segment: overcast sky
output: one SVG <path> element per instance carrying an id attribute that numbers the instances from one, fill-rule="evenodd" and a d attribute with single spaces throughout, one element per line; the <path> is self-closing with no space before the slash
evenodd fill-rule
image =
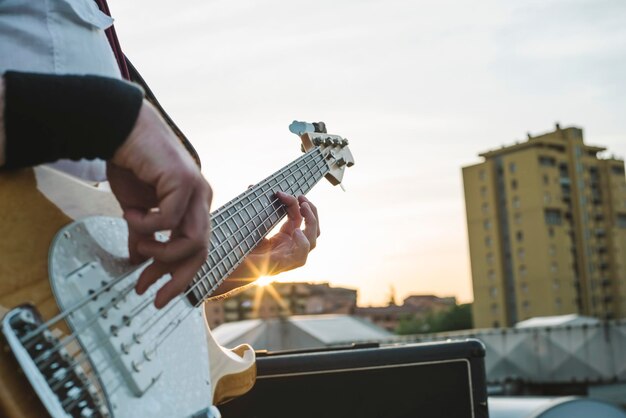
<path id="1" fill-rule="evenodd" d="M 472 296 L 461 166 L 479 162 L 477 153 L 554 129 L 554 123 L 583 127 L 586 143 L 603 145 L 622 158 L 626 151 L 626 4 L 623 0 L 458 1 L 368 0 L 275 1 L 191 0 L 185 1 L 109 0 L 123 49 L 142 73 L 170 114 L 195 145 L 203 159 L 203 171 L 215 190 L 215 208 L 300 155 L 298 139 L 286 130 L 291 120 L 325 121 L 330 131 L 348 138 L 357 164 L 344 175 L 346 193 L 324 181 L 309 194 L 321 213 L 322 236 L 306 267 L 280 276 L 284 280 L 311 280 L 358 288 L 361 304 L 383 304 L 388 298 L 390 286 L 394 286 L 399 300 L 414 292 L 456 296 L 462 301 L 472 301 Z"/>

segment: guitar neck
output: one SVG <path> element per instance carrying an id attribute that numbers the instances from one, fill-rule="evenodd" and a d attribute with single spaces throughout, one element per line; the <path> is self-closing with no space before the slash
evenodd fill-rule
<path id="1" fill-rule="evenodd" d="M 219 286 L 241 263 L 245 258 L 286 215 L 286 209 L 275 196 L 276 191 L 280 191 L 293 195 L 303 195 L 310 191 L 317 182 L 329 172 L 329 165 L 318 147 L 313 149 L 218 209 L 211 214 L 211 227 L 212 233 L 207 261 L 203 264 L 190 286 L 192 290 L 187 296 L 192 304 L 197 305 L 210 296 Z"/>

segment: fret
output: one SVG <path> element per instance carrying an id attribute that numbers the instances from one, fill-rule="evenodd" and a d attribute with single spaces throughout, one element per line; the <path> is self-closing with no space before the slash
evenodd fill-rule
<path id="1" fill-rule="evenodd" d="M 321 179 L 328 169 L 322 154 L 317 149 L 304 155 L 269 177 L 262 181 L 216 211 L 211 220 L 212 232 L 211 246 L 207 260 L 194 280 L 194 303 L 198 303 L 212 294 L 215 289 L 243 260 L 248 253 L 255 248 L 262 239 L 286 214 L 286 210 L 274 195 L 277 190 L 296 195 L 305 194 Z"/>
<path id="2" fill-rule="evenodd" d="M 224 232 L 222 231 L 221 227 L 220 227 L 213 229 L 213 234 L 215 238 L 215 241 L 217 241 L 217 244 L 221 243 L 225 238 Z"/>

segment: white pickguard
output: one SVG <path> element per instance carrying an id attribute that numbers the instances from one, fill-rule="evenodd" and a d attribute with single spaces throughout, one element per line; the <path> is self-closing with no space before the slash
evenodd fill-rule
<path id="1" fill-rule="evenodd" d="M 73 331 L 80 331 L 79 338 L 82 348 L 87 352 L 108 399 L 113 417 L 188 417 L 212 405 L 212 391 L 207 336 L 211 339 L 202 308 L 192 308 L 183 295 L 178 297 L 161 311 L 153 307 L 154 294 L 167 278 L 163 278 L 140 297 L 133 289 L 123 298 L 118 297 L 119 291 L 135 284 L 140 271 L 131 272 L 134 267 L 128 264 L 127 239 L 127 227 L 123 220 L 115 218 L 91 217 L 72 223 L 59 232 L 50 250 L 50 281 L 61 312 L 68 310 L 89 295 L 88 291 L 100 289 L 106 283 L 128 274 L 123 280 L 74 312 L 66 319 Z M 99 308 L 112 305 L 111 298 L 118 296 L 115 305 L 110 308 L 105 319 L 97 314 Z M 150 350 L 172 329 L 167 327 L 184 318 L 154 352 Z M 136 316 L 130 314 L 147 300 L 151 303 Z M 157 322 L 136 341 L 133 337 L 154 322 Z M 214 407 L 205 416 L 220 416 Z M 143 351 L 150 353 L 148 361 Z M 126 344 L 124 351 L 120 348 L 122 343 Z"/>

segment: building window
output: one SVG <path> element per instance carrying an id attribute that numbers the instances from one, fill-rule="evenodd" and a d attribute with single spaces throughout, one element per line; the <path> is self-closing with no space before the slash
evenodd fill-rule
<path id="1" fill-rule="evenodd" d="M 495 272 L 493 270 L 489 270 L 488 275 L 488 279 L 493 282 L 494 280 L 495 282 L 496 277 Z"/>
<path id="2" fill-rule="evenodd" d="M 544 203 L 546 204 L 550 204 L 551 202 L 551 196 L 550 192 L 546 192 L 548 191 L 544 192 Z"/>
<path id="3" fill-rule="evenodd" d="M 545 156 L 540 156 L 539 159 L 539 163 L 541 166 L 548 167 L 552 167 L 556 166 L 556 159 L 551 157 Z"/>
<path id="4" fill-rule="evenodd" d="M 480 170 L 479 173 L 479 179 L 481 180 L 485 180 L 486 176 L 485 170 Z"/>
<path id="5" fill-rule="evenodd" d="M 530 308 L 530 302 L 526 300 L 524 302 L 523 300 L 522 306 L 525 311 L 528 311 Z"/>
<path id="6" fill-rule="evenodd" d="M 562 303 L 560 298 L 556 298 L 555 301 L 555 307 L 557 311 L 560 311 L 562 306 Z"/>
<path id="7" fill-rule="evenodd" d="M 551 256 L 555 256 L 556 254 L 556 246 L 554 244 L 550 244 L 549 249 L 549 255 Z"/>
<path id="8" fill-rule="evenodd" d="M 525 265 L 521 265 L 519 268 L 519 272 L 521 277 L 526 277 L 527 273 L 527 269 L 526 269 Z"/>
<path id="9" fill-rule="evenodd" d="M 517 242 L 522 242 L 523 240 L 523 232 L 521 231 L 517 231 L 516 234 L 516 238 Z"/>
<path id="10" fill-rule="evenodd" d="M 626 228 L 626 214 L 622 213 L 621 213 L 617 215 L 617 223 L 618 227 L 622 228 Z"/>
<path id="11" fill-rule="evenodd" d="M 521 285 L 521 289 L 524 294 L 527 294 L 528 292 L 528 284 L 524 282 L 522 282 Z"/>
<path id="12" fill-rule="evenodd" d="M 497 316 L 498 314 L 498 305 L 496 303 L 492 303 L 491 305 L 491 309 L 492 315 Z"/>
<path id="13" fill-rule="evenodd" d="M 523 248 L 519 248 L 517 252 L 518 257 L 519 261 L 523 262 L 525 258 L 525 250 Z"/>
<path id="14" fill-rule="evenodd" d="M 547 209 L 544 211 L 544 215 L 546 224 L 551 225 L 561 225 L 562 221 L 562 218 L 561 211 L 557 209 Z"/>
<path id="15" fill-rule="evenodd" d="M 560 288 L 560 284 L 559 280 L 555 279 L 554 281 L 553 279 L 553 288 L 554 290 L 558 290 Z"/>
<path id="16" fill-rule="evenodd" d="M 512 199 L 512 204 L 513 208 L 517 209 L 520 208 L 520 201 L 519 197 L 515 196 Z"/>
<path id="17" fill-rule="evenodd" d="M 516 224 L 521 224 L 522 220 L 522 216 L 521 213 L 518 212 L 514 214 L 514 219 Z"/>
<path id="18" fill-rule="evenodd" d="M 612 173 L 623 176 L 625 174 L 624 167 L 622 166 L 615 165 L 610 167 L 612 168 L 611 169 Z"/>
<path id="19" fill-rule="evenodd" d="M 558 266 L 556 262 L 552 262 L 551 265 L 551 271 L 552 273 L 556 273 L 558 270 Z"/>
<path id="20" fill-rule="evenodd" d="M 482 198 L 486 198 L 487 194 L 487 188 L 484 186 L 482 186 L 480 190 L 480 193 Z"/>
<path id="21" fill-rule="evenodd" d="M 516 171 L 516 166 L 515 162 L 510 162 L 509 165 L 509 169 L 510 173 L 515 173 Z"/>
<path id="22" fill-rule="evenodd" d="M 555 233 L 555 232 L 553 227 L 549 227 L 548 230 L 549 237 L 554 237 Z"/>
<path id="23" fill-rule="evenodd" d="M 488 202 L 487 204 L 486 202 L 482 204 L 482 213 L 485 215 L 487 215 L 489 211 Z"/>
<path id="24" fill-rule="evenodd" d="M 483 225 L 485 230 L 487 230 L 491 229 L 491 221 L 487 219 L 485 221 L 484 219 Z"/>
<path id="25" fill-rule="evenodd" d="M 490 248 L 492 244 L 492 240 L 490 236 L 486 236 L 485 239 L 485 243 L 486 247 Z"/>
<path id="26" fill-rule="evenodd" d="M 498 294 L 498 290 L 497 287 L 493 286 L 491 287 L 489 292 L 491 297 L 493 298 L 497 298 Z"/>
<path id="27" fill-rule="evenodd" d="M 518 184 L 517 180 L 513 179 L 511 182 L 511 188 L 514 190 L 516 190 L 518 186 Z"/>
<path id="28" fill-rule="evenodd" d="M 549 185 L 549 176 L 546 174 L 544 174 L 543 177 L 543 184 L 545 185 Z"/>
<path id="29" fill-rule="evenodd" d="M 492 253 L 488 253 L 486 257 L 487 263 L 490 265 L 492 265 L 494 260 L 493 258 L 493 254 Z"/>

